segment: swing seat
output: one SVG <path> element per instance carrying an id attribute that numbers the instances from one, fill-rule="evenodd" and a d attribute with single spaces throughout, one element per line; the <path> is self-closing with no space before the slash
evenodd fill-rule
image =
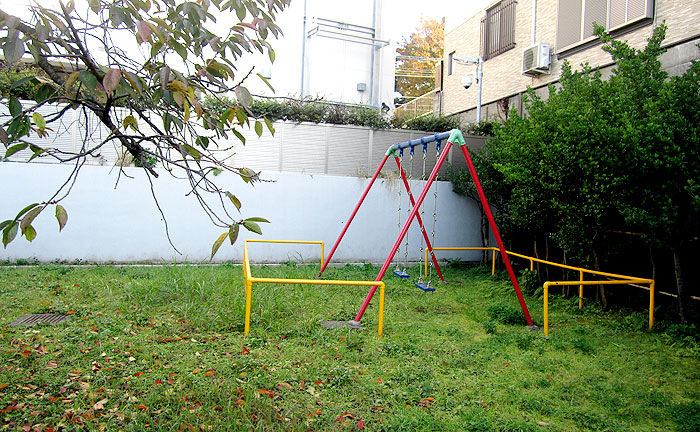
<path id="1" fill-rule="evenodd" d="M 404 270 L 398 270 L 398 269 L 393 271 L 394 275 L 398 276 L 400 278 L 410 278 L 410 275 Z"/>
<path id="2" fill-rule="evenodd" d="M 426 283 L 416 283 L 415 286 L 419 288 L 425 292 L 434 292 L 435 290 L 436 289 Z"/>

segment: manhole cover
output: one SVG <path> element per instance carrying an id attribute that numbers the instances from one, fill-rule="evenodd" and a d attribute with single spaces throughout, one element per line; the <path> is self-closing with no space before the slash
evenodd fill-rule
<path id="1" fill-rule="evenodd" d="M 9 326 L 32 326 L 41 323 L 54 324 L 58 324 L 70 320 L 71 317 L 69 315 L 65 315 L 54 313 L 49 313 L 45 314 L 30 314 L 24 315 L 9 324 Z"/>

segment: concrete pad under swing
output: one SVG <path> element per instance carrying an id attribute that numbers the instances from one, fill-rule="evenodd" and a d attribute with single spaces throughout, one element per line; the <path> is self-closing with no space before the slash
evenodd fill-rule
<path id="1" fill-rule="evenodd" d="M 330 320 L 325 320 L 320 322 L 322 327 L 330 329 L 345 328 L 356 330 L 364 330 L 364 328 L 359 321 L 349 320 L 350 321 Z"/>

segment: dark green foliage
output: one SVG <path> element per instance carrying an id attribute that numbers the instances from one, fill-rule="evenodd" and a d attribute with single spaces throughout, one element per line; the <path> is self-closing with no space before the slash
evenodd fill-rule
<path id="1" fill-rule="evenodd" d="M 3 63 L 0 67 L 0 98 L 7 98 L 13 97 L 26 100 L 33 100 L 35 96 L 37 87 L 35 80 L 26 81 L 18 85 L 23 79 L 34 77 L 38 75 L 43 75 L 43 72 L 39 71 L 36 67 L 23 64 L 18 64 L 11 67 Z"/>
<path id="2" fill-rule="evenodd" d="M 402 117 L 394 118 L 394 127 L 401 128 L 424 131 L 437 132 L 449 131 L 449 130 L 462 127 L 459 117 L 453 116 L 442 116 L 428 115 L 405 120 Z"/>
<path id="3" fill-rule="evenodd" d="M 671 409 L 673 416 L 673 418 L 677 425 L 678 431 L 685 432 L 697 431 L 700 430 L 700 403 L 693 401 L 692 402 L 679 404 L 672 407 Z"/>
<path id="4" fill-rule="evenodd" d="M 526 323 L 522 312 L 519 308 L 501 303 L 495 303 L 487 306 L 487 312 L 492 319 L 506 325 L 525 325 Z"/>
<path id="5" fill-rule="evenodd" d="M 271 121 L 279 121 L 322 123 L 363 126 L 378 129 L 385 129 L 391 126 L 388 117 L 377 108 L 367 106 L 345 105 L 326 102 L 322 100 L 298 100 L 286 98 L 282 99 L 254 99 L 249 109 L 252 116 L 258 118 L 265 117 Z M 208 98 L 203 106 L 223 113 L 228 107 L 236 105 L 233 101 L 227 98 L 216 99 Z"/>

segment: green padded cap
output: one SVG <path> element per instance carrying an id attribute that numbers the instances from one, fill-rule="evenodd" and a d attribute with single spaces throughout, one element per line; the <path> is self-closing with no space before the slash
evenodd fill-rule
<path id="1" fill-rule="evenodd" d="M 389 156 L 399 157 L 399 152 L 398 150 L 393 148 L 393 146 L 390 146 L 384 155 Z"/>
<path id="2" fill-rule="evenodd" d="M 460 130 L 458 129 L 453 129 L 451 132 L 450 136 L 447 141 L 453 144 L 458 144 L 465 147 L 466 143 L 462 134 Z"/>

